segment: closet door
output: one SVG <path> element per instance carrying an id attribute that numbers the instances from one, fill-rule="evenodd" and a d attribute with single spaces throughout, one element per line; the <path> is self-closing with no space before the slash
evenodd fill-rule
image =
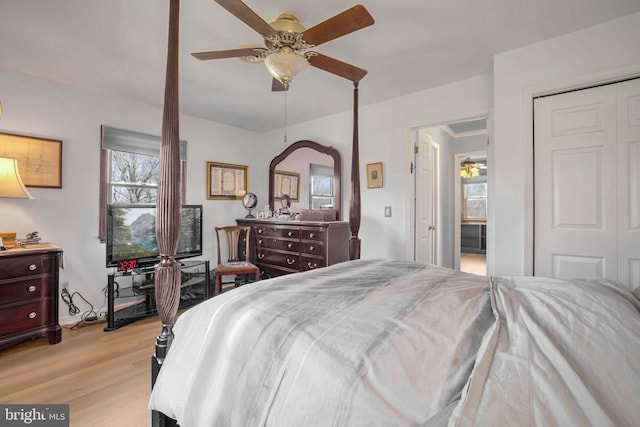
<path id="1" fill-rule="evenodd" d="M 619 215 L 618 227 L 619 231 L 618 274 L 618 280 L 631 285 L 632 289 L 640 288 L 640 78 L 630 81 L 618 84 L 618 126 L 618 142 L 619 146 L 617 168 L 618 173 Z"/>
<path id="2" fill-rule="evenodd" d="M 640 276 L 638 235 L 640 231 L 638 193 L 638 176 L 633 158 L 640 161 L 640 151 L 638 134 L 640 79 L 536 99 L 534 106 L 535 240 L 534 274 L 539 276 L 566 277 L 598 276 L 631 283 L 633 274 Z"/>

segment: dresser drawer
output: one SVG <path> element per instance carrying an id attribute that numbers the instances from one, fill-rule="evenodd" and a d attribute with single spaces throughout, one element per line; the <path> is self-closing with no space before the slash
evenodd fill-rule
<path id="1" fill-rule="evenodd" d="M 303 242 L 300 244 L 301 254 L 307 254 L 320 256 L 324 256 L 324 244 L 320 242 Z"/>
<path id="2" fill-rule="evenodd" d="M 35 275 L 46 274 L 53 272 L 55 267 L 55 259 L 53 256 L 43 255 L 29 255 L 20 257 L 6 258 L 0 267 L 1 271 L 0 277 L 3 279 L 8 279 Z"/>
<path id="3" fill-rule="evenodd" d="M 263 248 L 275 249 L 295 252 L 299 252 L 300 248 L 300 242 L 297 240 L 289 240 L 280 238 L 266 237 L 261 237 L 256 238 L 256 245 L 258 249 Z"/>
<path id="4" fill-rule="evenodd" d="M 296 227 L 290 227 L 262 225 L 256 225 L 254 228 L 256 238 L 259 238 L 260 236 L 279 237 L 295 239 L 300 239 L 300 229 Z"/>
<path id="5" fill-rule="evenodd" d="M 268 250 L 257 249 L 257 262 L 260 263 L 283 267 L 294 270 L 299 270 L 299 266 L 300 258 L 298 254 L 293 254 L 277 252 Z"/>
<path id="6" fill-rule="evenodd" d="M 301 239 L 306 240 L 325 241 L 325 230 L 322 228 L 301 228 Z"/>
<path id="7" fill-rule="evenodd" d="M 297 272 L 292 270 L 283 268 L 279 268 L 271 265 L 265 265 L 257 264 L 260 270 L 262 280 L 281 276 Z"/>
<path id="8" fill-rule="evenodd" d="M 51 299 L 44 299 L 39 301 L 14 306 L 6 308 L 0 309 L 0 335 L 8 335 L 13 333 L 22 332 L 41 327 L 51 324 Z"/>
<path id="9" fill-rule="evenodd" d="M 315 269 L 325 267 L 326 263 L 324 258 L 302 256 L 300 261 L 301 267 L 301 271 L 306 271 Z"/>
<path id="10" fill-rule="evenodd" d="M 10 304 L 11 303 L 36 299 L 40 299 L 51 296 L 52 290 L 51 282 L 53 277 L 49 275 L 44 276 L 40 276 L 24 279 L 19 279 L 2 283 L 0 283 L 0 305 Z"/>

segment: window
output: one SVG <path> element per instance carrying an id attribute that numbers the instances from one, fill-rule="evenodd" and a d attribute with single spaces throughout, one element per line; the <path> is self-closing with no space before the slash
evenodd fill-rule
<path id="1" fill-rule="evenodd" d="M 160 163 L 160 137 L 112 128 L 103 126 L 101 142 L 100 191 L 100 205 L 99 238 L 104 241 L 106 234 L 106 204 L 122 204 L 155 205 L 157 198 Z M 180 141 L 182 203 L 185 204 L 186 141 Z"/>
<path id="2" fill-rule="evenodd" d="M 109 189 L 108 194 L 107 203 L 112 204 L 155 204 L 157 197 L 157 192 L 160 161 L 160 157 L 150 155 L 128 152 L 113 150 L 108 150 L 109 154 L 109 167 L 107 184 Z"/>
<path id="3" fill-rule="evenodd" d="M 487 186 L 486 177 L 482 177 L 480 178 L 471 178 L 463 179 L 462 188 L 462 221 L 486 221 L 487 215 Z"/>
<path id="4" fill-rule="evenodd" d="M 310 209 L 330 209 L 334 208 L 334 196 L 333 187 L 334 171 L 333 167 L 314 164 L 310 164 L 310 198 L 309 203 Z"/>

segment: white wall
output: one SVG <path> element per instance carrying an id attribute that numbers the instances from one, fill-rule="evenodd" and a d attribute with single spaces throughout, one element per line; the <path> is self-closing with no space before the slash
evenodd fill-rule
<path id="1" fill-rule="evenodd" d="M 160 136 L 162 115 L 161 109 L 92 93 L 6 70 L 0 70 L 0 86 L 2 90 L 3 114 L 0 120 L 0 131 L 4 132 L 63 140 L 62 189 L 28 188 L 35 200 L 0 199 L 0 229 L 16 231 L 21 238 L 31 231 L 38 231 L 43 240 L 57 244 L 64 249 L 64 268 L 61 272 L 61 281 L 69 282 L 70 291 L 78 291 L 98 309 L 104 302 L 103 289 L 106 285 L 109 269 L 105 269 L 105 245 L 98 242 L 98 201 L 100 124 Z M 246 215 L 240 201 L 220 201 L 206 200 L 206 160 L 249 165 L 249 191 L 255 190 L 261 199 L 266 200 L 266 185 L 261 182 L 268 172 L 268 161 L 263 161 L 262 148 L 257 134 L 181 115 L 180 122 L 180 137 L 188 141 L 187 203 L 204 204 L 204 258 L 215 260 L 215 241 L 213 226 L 235 224 L 235 219 Z M 65 324 L 80 318 L 70 318 L 65 303 L 60 303 L 60 321 Z M 87 307 L 78 298 L 75 303 L 84 311 Z"/>
<path id="2" fill-rule="evenodd" d="M 580 31 L 498 55 L 494 58 L 494 158 L 489 157 L 493 185 L 490 195 L 493 202 L 490 207 L 488 228 L 489 238 L 494 244 L 488 248 L 488 270 L 489 274 L 512 275 L 532 274 L 532 237 L 533 215 L 532 188 L 532 95 L 595 83 L 612 78 L 640 74 L 640 13 L 638 13 Z"/>

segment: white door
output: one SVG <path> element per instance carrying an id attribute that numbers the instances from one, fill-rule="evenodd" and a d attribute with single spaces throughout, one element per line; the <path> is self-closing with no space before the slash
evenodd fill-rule
<path id="1" fill-rule="evenodd" d="M 598 276 L 628 282 L 629 272 L 635 270 L 639 272 L 640 248 L 638 241 L 640 226 L 638 210 L 638 177 L 632 158 L 640 159 L 638 128 L 640 124 L 640 80 L 636 80 L 540 98 L 534 101 L 535 246 L 534 257 L 534 274 L 539 276 L 566 277 Z"/>
<path id="2" fill-rule="evenodd" d="M 416 169 L 415 180 L 416 196 L 415 200 L 416 212 L 416 223 L 415 260 L 431 264 L 437 264 L 438 226 L 438 174 L 439 148 L 429 135 L 420 131 L 416 147 L 415 160 Z"/>
<path id="3" fill-rule="evenodd" d="M 618 84 L 618 128 L 618 162 L 617 166 L 618 178 L 618 192 L 620 196 L 618 202 L 619 211 L 618 230 L 618 280 L 631 286 L 632 289 L 640 288 L 640 78 Z"/>

